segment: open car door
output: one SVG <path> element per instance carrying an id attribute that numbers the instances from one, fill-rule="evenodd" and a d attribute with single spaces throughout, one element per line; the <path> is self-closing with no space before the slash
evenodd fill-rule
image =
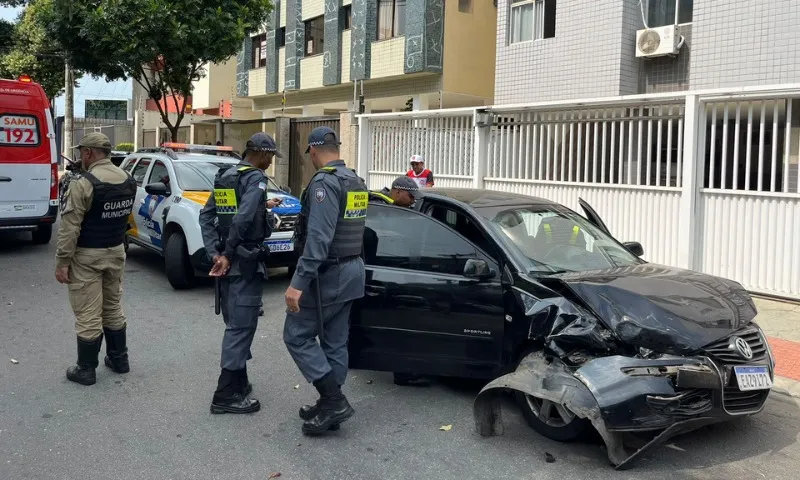
<path id="1" fill-rule="evenodd" d="M 580 198 L 579 199 L 579 204 L 585 213 L 587 219 L 596 226 L 609 236 L 613 236 L 608 228 L 601 218 L 597 213 L 587 202 Z"/>

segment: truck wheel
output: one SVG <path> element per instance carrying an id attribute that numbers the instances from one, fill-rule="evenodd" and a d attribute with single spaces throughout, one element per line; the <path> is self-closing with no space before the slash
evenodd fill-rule
<path id="1" fill-rule="evenodd" d="M 32 239 L 33 243 L 39 245 L 47 244 L 51 241 L 53 226 L 51 225 L 43 225 L 32 231 Z"/>
<path id="2" fill-rule="evenodd" d="M 181 290 L 194 288 L 196 284 L 196 278 L 189 257 L 184 234 L 179 231 L 171 234 L 168 239 L 164 252 L 166 273 L 168 280 L 173 288 L 177 290 Z"/>

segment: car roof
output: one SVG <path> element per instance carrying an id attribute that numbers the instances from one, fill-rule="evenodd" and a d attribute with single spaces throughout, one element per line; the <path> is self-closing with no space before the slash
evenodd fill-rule
<path id="1" fill-rule="evenodd" d="M 558 203 L 542 198 L 513 193 L 482 189 L 467 189 L 453 188 L 431 187 L 424 190 L 425 197 L 429 197 L 451 202 L 464 204 L 474 209 L 489 207 L 509 206 L 518 205 L 544 205 L 555 206 L 559 205 Z"/>
<path id="2" fill-rule="evenodd" d="M 161 151 L 155 152 L 138 151 L 130 156 L 135 159 L 144 158 L 156 158 L 172 162 L 183 163 L 199 162 L 224 163 L 233 165 L 237 164 L 242 160 L 227 156 L 220 156 L 212 154 L 196 153 L 187 153 L 183 152 L 174 154 L 176 158 L 171 157 L 167 154 Z"/>

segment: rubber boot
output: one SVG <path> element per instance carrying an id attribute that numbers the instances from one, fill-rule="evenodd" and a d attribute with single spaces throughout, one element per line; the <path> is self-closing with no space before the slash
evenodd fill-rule
<path id="1" fill-rule="evenodd" d="M 103 327 L 106 341 L 106 355 L 104 359 L 104 364 L 115 372 L 122 374 L 130 372 L 128 357 L 128 353 L 126 343 L 126 326 L 119 330 L 113 330 Z"/>
<path id="2" fill-rule="evenodd" d="M 430 382 L 427 378 L 413 374 L 402 373 L 396 372 L 393 379 L 394 383 L 399 386 L 407 386 L 426 387 L 430 386 Z"/>
<path id="3" fill-rule="evenodd" d="M 93 340 L 84 340 L 77 336 L 77 353 L 78 357 L 77 364 L 68 368 L 66 374 L 67 379 L 71 381 L 82 385 L 89 386 L 96 383 L 96 369 L 99 365 L 98 356 L 102 344 L 103 336 L 101 335 Z"/>
<path id="4" fill-rule="evenodd" d="M 354 410 L 351 406 L 342 392 L 340 387 L 330 372 L 329 374 L 314 383 L 314 385 L 320 394 L 320 399 L 317 406 L 317 412 L 314 417 L 304 422 L 302 428 L 303 433 L 307 435 L 317 435 L 325 432 L 331 429 L 335 425 L 339 425 L 354 415 Z"/>
<path id="5" fill-rule="evenodd" d="M 260 410 L 260 402 L 255 399 L 248 398 L 241 394 L 244 386 L 242 382 L 242 370 L 235 371 L 233 370 L 222 369 L 219 377 L 217 390 L 215 392 L 210 409 L 211 413 L 216 414 L 230 413 L 239 414 L 253 413 Z"/>

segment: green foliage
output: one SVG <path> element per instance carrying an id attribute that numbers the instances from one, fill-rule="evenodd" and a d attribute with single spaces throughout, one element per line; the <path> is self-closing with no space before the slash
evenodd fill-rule
<path id="1" fill-rule="evenodd" d="M 35 82 L 40 83 L 48 97 L 53 98 L 63 93 L 65 80 L 64 76 L 65 70 L 64 60 L 57 43 L 50 38 L 46 27 L 52 20 L 55 12 L 54 7 L 54 0 L 31 0 L 14 26 L 9 39 L 2 44 L 9 47 L 2 49 L 3 54 L 0 58 L 0 70 L 5 78 L 16 78 L 21 74 L 29 74 Z"/>
<path id="2" fill-rule="evenodd" d="M 176 121 L 172 121 L 160 103 L 158 109 L 174 140 L 184 115 L 187 96 L 191 94 L 192 82 L 204 76 L 204 64 L 223 62 L 239 52 L 246 37 L 260 29 L 265 23 L 273 4 L 268 0 L 55 0 L 58 14 L 51 25 L 50 30 L 55 38 L 63 45 L 71 64 L 77 69 L 112 80 L 132 78 L 146 89 L 151 99 L 158 101 L 176 94 L 184 97 L 182 102 L 174 101 L 179 112 Z"/>
<path id="3" fill-rule="evenodd" d="M 123 151 L 129 153 L 133 152 L 134 148 L 134 144 L 133 143 L 129 143 L 123 142 L 124 143 L 120 143 L 116 146 L 116 150 Z"/>

